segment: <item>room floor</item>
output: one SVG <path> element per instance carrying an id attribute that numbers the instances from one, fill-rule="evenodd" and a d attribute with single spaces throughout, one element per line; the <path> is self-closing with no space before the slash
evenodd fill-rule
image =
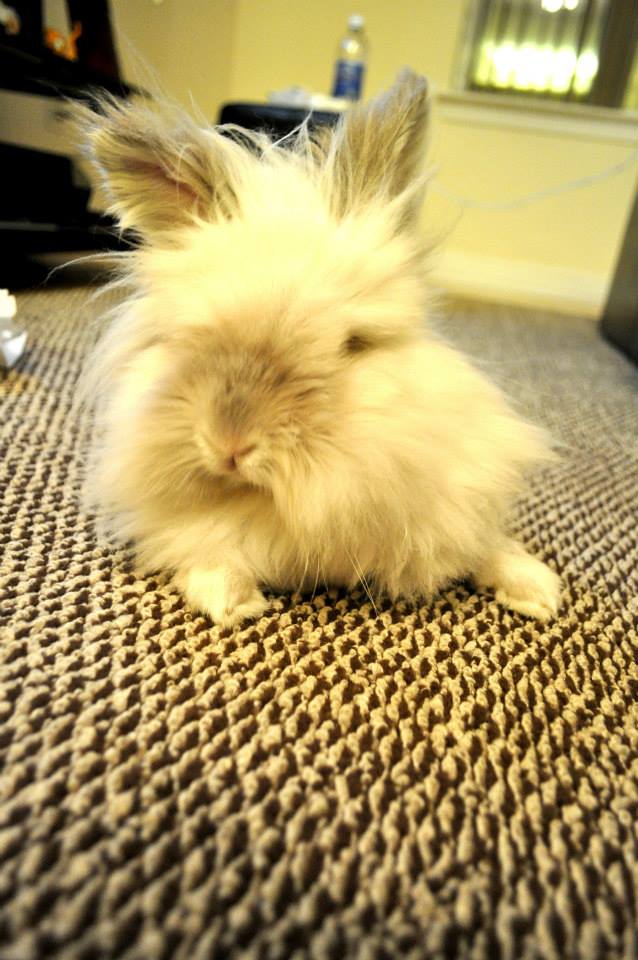
<path id="1" fill-rule="evenodd" d="M 165 578 L 139 576 L 128 554 L 101 542 L 77 501 L 90 422 L 72 406 L 82 359 L 100 328 L 92 321 L 104 304 L 80 288 L 24 294 L 18 312 L 30 331 L 30 349 L 18 368 L 0 382 L 0 478 L 3 488 L 0 521 L 0 741 L 3 765 L 0 846 L 0 957 L 11 960 L 282 958 L 496 958 L 628 958 L 638 956 L 638 462 L 638 370 L 604 342 L 591 322 L 494 306 L 454 304 L 435 323 L 506 388 L 522 411 L 550 428 L 563 447 L 561 461 L 537 474 L 513 521 L 524 542 L 560 572 L 565 587 L 560 617 L 544 625 L 505 611 L 462 584 L 423 606 L 383 603 L 376 613 L 363 593 L 324 592 L 311 599 L 276 595 L 263 618 L 232 633 L 189 611 Z"/>

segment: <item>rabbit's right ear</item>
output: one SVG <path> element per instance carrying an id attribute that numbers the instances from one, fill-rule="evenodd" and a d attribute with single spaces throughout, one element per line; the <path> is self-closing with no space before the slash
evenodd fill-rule
<path id="1" fill-rule="evenodd" d="M 411 219 L 419 205 L 419 190 L 413 191 L 411 200 L 409 187 L 419 187 L 424 179 L 423 170 L 429 103 L 427 79 L 406 68 L 400 74 L 391 89 L 364 105 L 356 105 L 348 110 L 333 132 L 321 131 L 318 140 L 318 158 L 327 181 L 332 208 L 337 216 L 343 216 L 372 202 L 392 201 L 402 195 L 406 197 L 404 219 Z"/>
<path id="2" fill-rule="evenodd" d="M 123 227 L 134 229 L 144 240 L 169 239 L 171 232 L 197 218 L 212 220 L 232 217 L 238 210 L 238 182 L 243 150 L 238 144 L 212 129 L 201 129 L 184 111 L 170 105 L 152 106 L 105 97 L 97 101 L 94 109 L 78 107 L 78 127 L 88 156 L 101 179 L 110 202 L 109 210 L 116 215 Z"/>

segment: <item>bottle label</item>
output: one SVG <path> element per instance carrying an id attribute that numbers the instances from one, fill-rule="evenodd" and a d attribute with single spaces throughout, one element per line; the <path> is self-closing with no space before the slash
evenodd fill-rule
<path id="1" fill-rule="evenodd" d="M 333 96 L 356 100 L 360 98 L 362 90 L 364 69 L 364 63 L 344 60 L 338 60 L 336 64 L 334 84 L 333 87 Z"/>

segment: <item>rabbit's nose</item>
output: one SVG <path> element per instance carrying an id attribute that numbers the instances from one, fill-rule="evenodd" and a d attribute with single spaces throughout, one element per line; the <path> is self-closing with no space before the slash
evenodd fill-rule
<path id="1" fill-rule="evenodd" d="M 227 471 L 231 472 L 237 469 L 242 458 L 245 457 L 255 450 L 256 444 L 250 444 L 242 447 L 235 446 L 231 448 L 224 462 L 224 467 Z"/>

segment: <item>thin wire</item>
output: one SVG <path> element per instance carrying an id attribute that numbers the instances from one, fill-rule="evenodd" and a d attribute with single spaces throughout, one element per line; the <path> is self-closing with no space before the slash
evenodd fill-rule
<path id="1" fill-rule="evenodd" d="M 618 175 L 633 165 L 638 161 L 638 148 L 634 148 L 625 159 L 594 174 L 581 178 L 564 182 L 553 187 L 527 194 L 509 201 L 479 201 L 457 193 L 435 182 L 430 184 L 430 190 L 454 202 L 463 209 L 474 209 L 492 211 L 506 211 L 522 207 L 573 191 L 587 187 Z"/>

